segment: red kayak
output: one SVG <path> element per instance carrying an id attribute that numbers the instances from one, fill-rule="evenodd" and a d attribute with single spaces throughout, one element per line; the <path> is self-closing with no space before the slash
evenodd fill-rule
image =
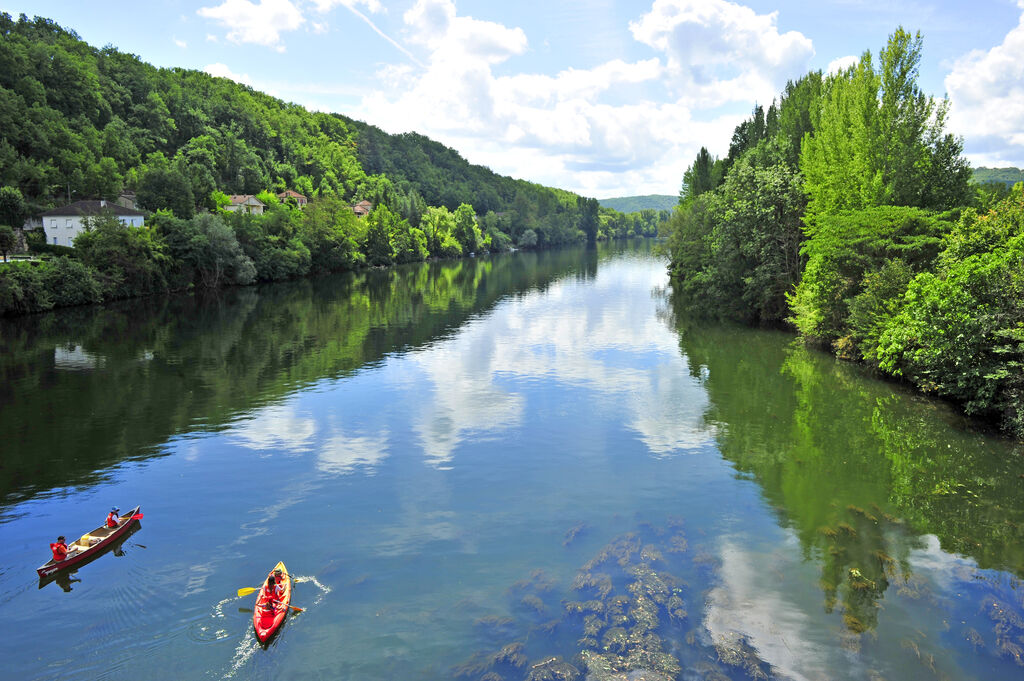
<path id="1" fill-rule="evenodd" d="M 281 583 L 284 588 L 284 592 L 279 602 L 274 606 L 269 605 L 265 581 L 259 590 L 253 617 L 254 626 L 257 637 L 261 643 L 267 641 L 281 626 L 288 612 L 291 598 L 291 578 L 283 562 L 279 562 L 267 577 L 273 576 L 275 570 L 281 570 L 284 576 Z"/>
<path id="2" fill-rule="evenodd" d="M 138 524 L 141 515 L 139 506 L 125 514 L 120 516 L 117 527 L 107 527 L 105 524 L 89 532 L 68 546 L 69 552 L 65 559 L 61 561 L 50 560 L 38 568 L 37 572 L 41 578 L 47 577 L 60 571 L 89 561 L 104 551 Z"/>

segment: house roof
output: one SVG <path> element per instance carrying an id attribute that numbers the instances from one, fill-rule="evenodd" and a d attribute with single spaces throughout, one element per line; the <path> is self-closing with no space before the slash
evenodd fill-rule
<path id="1" fill-rule="evenodd" d="M 293 190 L 289 189 L 276 195 L 283 199 L 289 198 L 302 199 L 306 199 L 307 197 Z"/>
<path id="2" fill-rule="evenodd" d="M 80 215 L 94 215 L 109 212 L 117 216 L 146 216 L 145 212 L 135 209 L 123 207 L 111 201 L 89 200 L 80 200 L 63 207 L 53 209 L 42 213 L 42 217 Z"/>
<path id="3" fill-rule="evenodd" d="M 248 203 L 248 200 L 251 199 L 258 205 L 265 206 L 262 202 L 253 195 L 232 195 L 228 198 L 230 198 L 231 205 L 240 205 Z"/>

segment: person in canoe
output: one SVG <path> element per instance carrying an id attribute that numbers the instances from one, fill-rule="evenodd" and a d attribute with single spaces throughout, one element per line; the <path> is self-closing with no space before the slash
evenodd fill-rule
<path id="1" fill-rule="evenodd" d="M 276 612 L 283 596 L 284 587 L 276 580 L 274 575 L 269 576 L 265 587 L 265 591 L 267 598 L 263 605 L 264 608 L 270 612 Z"/>
<path id="2" fill-rule="evenodd" d="M 57 541 L 50 544 L 50 547 L 53 555 L 53 559 L 56 563 L 64 560 L 72 550 L 70 550 L 65 541 L 65 537 L 62 535 L 57 538 Z"/>
<path id="3" fill-rule="evenodd" d="M 108 515 L 106 519 L 106 527 L 110 528 L 114 528 L 118 527 L 119 523 L 119 507 L 113 507 Z"/>

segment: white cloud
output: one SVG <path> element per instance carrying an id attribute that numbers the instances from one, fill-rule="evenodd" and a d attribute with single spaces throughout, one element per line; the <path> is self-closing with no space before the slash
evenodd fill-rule
<path id="1" fill-rule="evenodd" d="M 780 34 L 777 24 L 778 12 L 760 15 L 750 8 L 723 0 L 655 0 L 650 12 L 630 24 L 630 29 L 637 40 L 667 55 L 668 67 L 677 87 L 687 89 L 712 85 L 717 89 L 727 86 L 730 97 L 745 89 L 748 97 L 755 96 L 767 102 L 777 93 L 777 84 L 788 76 L 805 71 L 814 50 L 810 39 L 795 30 Z"/>
<path id="2" fill-rule="evenodd" d="M 599 196 L 627 193 L 674 192 L 684 170 L 701 145 L 722 145 L 712 153 L 724 153 L 733 128 L 744 115 L 731 111 L 716 111 L 710 121 L 699 122 L 695 111 L 741 103 L 746 111 L 757 101 L 770 101 L 787 79 L 801 75 L 813 53 L 810 40 L 797 32 L 779 33 L 776 14 L 759 15 L 747 8 L 724 1 L 656 0 L 648 13 L 629 25 L 635 39 L 653 49 L 654 55 L 632 62 L 617 58 L 586 68 L 569 68 L 555 74 L 516 72 L 512 61 L 530 50 L 524 30 L 459 14 L 453 0 L 419 0 L 403 15 L 408 43 L 428 51 L 422 69 L 382 68 L 377 90 L 367 94 L 354 114 L 393 132 L 418 131 L 462 151 L 471 162 L 485 164 L 503 173 Z"/>
<path id="3" fill-rule="evenodd" d="M 826 75 L 833 75 L 845 70 L 852 66 L 856 65 L 860 60 L 857 56 L 850 55 L 848 56 L 840 57 L 832 60 L 828 65 L 826 69 Z"/>
<path id="4" fill-rule="evenodd" d="M 951 102 L 950 130 L 964 136 L 967 155 L 974 165 L 1024 164 L 1024 13 L 1019 23 L 1008 32 L 1001 44 L 987 51 L 975 50 L 958 59 L 944 81 Z M 1018 5 L 1024 10 L 1024 0 L 1018 0 Z"/>
<path id="5" fill-rule="evenodd" d="M 221 77 L 229 79 L 241 84 L 251 86 L 253 85 L 251 77 L 247 74 L 236 74 L 226 65 L 222 63 L 214 63 L 206 66 L 203 70 L 210 75 L 216 77 Z"/>
<path id="6" fill-rule="evenodd" d="M 313 4 L 318 12 L 322 13 L 326 13 L 335 7 L 341 5 L 352 9 L 360 5 L 365 6 L 367 10 L 373 13 L 379 12 L 384 8 L 379 0 L 312 0 Z"/>
<path id="7" fill-rule="evenodd" d="M 176 46 L 183 49 L 187 48 L 187 43 L 186 41 L 175 38 L 172 39 Z"/>
<path id="8" fill-rule="evenodd" d="M 226 27 L 228 40 L 237 44 L 252 43 L 270 47 L 282 52 L 286 49 L 281 41 L 281 33 L 296 29 L 304 23 L 305 19 L 297 7 L 289 0 L 259 0 L 258 5 L 246 0 L 225 0 L 221 5 L 213 7 L 203 7 L 197 10 L 197 15 L 214 20 Z"/>

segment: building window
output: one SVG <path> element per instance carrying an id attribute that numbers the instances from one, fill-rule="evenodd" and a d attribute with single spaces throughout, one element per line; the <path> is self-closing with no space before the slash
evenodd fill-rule
<path id="1" fill-rule="evenodd" d="M 65 225 L 67 229 L 71 229 L 72 227 L 72 219 L 68 218 L 66 221 Z"/>
<path id="2" fill-rule="evenodd" d="M 58 237 L 56 236 L 54 236 L 53 239 L 53 244 L 56 245 L 57 245 L 58 241 Z"/>

